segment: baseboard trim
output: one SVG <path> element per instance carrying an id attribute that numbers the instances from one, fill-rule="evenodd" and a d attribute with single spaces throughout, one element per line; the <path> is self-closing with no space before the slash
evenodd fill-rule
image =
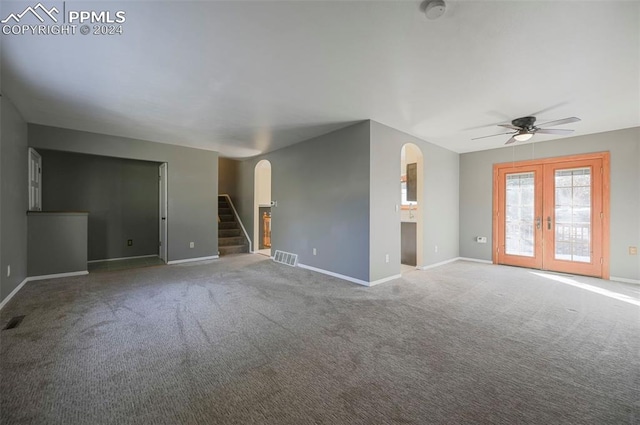
<path id="1" fill-rule="evenodd" d="M 44 275 L 26 277 L 5 299 L 0 302 L 0 311 L 8 302 L 27 282 L 43 280 L 52 279 L 85 275 L 90 274 L 86 269 L 85 271 L 81 271 L 60 273 Z"/>
<path id="2" fill-rule="evenodd" d="M 636 279 L 623 278 L 619 277 L 611 276 L 610 275 L 609 280 L 614 281 L 625 283 L 636 284 L 640 284 L 640 280 Z"/>
<path id="3" fill-rule="evenodd" d="M 298 262 L 297 266 L 301 268 L 310 270 L 316 272 L 334 277 L 354 283 L 365 286 L 371 286 L 369 282 L 330 271 L 299 263 Z"/>
<path id="4" fill-rule="evenodd" d="M 433 268 L 434 268 L 447 264 L 454 262 L 460 259 L 460 257 L 456 257 L 451 259 L 436 263 L 424 266 L 417 268 L 420 270 L 427 270 Z"/>
<path id="5" fill-rule="evenodd" d="M 11 300 L 13 296 L 15 296 L 18 292 L 29 280 L 28 276 L 3 300 L 0 303 L 0 310 Z"/>
<path id="6" fill-rule="evenodd" d="M 145 255 L 139 256 L 123 257 L 104 259 L 86 261 L 88 263 L 105 262 L 112 261 L 127 260 L 131 259 L 148 258 L 155 257 L 159 257 L 157 253 L 152 255 Z"/>
<path id="7" fill-rule="evenodd" d="M 386 278 L 379 279 L 375 281 L 370 282 L 369 285 L 369 286 L 373 286 L 378 285 L 383 283 L 401 278 L 402 276 L 401 274 L 397 274 L 397 275 L 390 276 Z"/>
<path id="8" fill-rule="evenodd" d="M 219 259 L 219 255 L 213 255 L 215 256 L 200 257 L 196 258 L 192 258 L 177 260 L 172 260 L 167 262 L 168 265 L 172 265 L 186 263 L 191 262 L 204 261 L 208 260 Z"/>
<path id="9" fill-rule="evenodd" d="M 348 276 L 326 270 L 307 265 L 300 263 L 297 264 L 298 267 L 316 272 L 334 277 L 354 283 L 364 286 L 369 287 L 400 278 L 401 278 L 401 274 L 394 275 L 389 277 L 370 282 Z"/>
<path id="10" fill-rule="evenodd" d="M 493 264 L 493 261 L 489 260 L 478 259 L 474 258 L 466 257 L 458 257 L 457 260 L 460 260 L 474 262 L 486 264 Z"/>
<path id="11" fill-rule="evenodd" d="M 425 270 L 437 267 L 457 261 L 467 261 L 480 263 L 487 264 L 493 264 L 493 262 L 489 260 L 485 260 L 467 257 L 456 257 L 451 259 L 440 262 L 425 266 L 419 267 L 416 269 L 421 270 Z"/>
<path id="12" fill-rule="evenodd" d="M 69 272 L 53 274 L 34 276 L 27 277 L 27 281 L 36 281 L 49 279 L 53 279 L 77 276 L 86 275 L 90 273 L 86 270 L 83 271 Z"/>

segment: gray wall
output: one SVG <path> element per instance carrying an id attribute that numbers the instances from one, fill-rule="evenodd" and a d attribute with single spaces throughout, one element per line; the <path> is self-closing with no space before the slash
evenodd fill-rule
<path id="1" fill-rule="evenodd" d="M 28 168 L 27 125 L 17 110 L 4 94 L 0 99 L 0 250 L 0 302 L 6 298 L 27 276 L 27 217 L 26 212 L 28 208 Z M 11 276 L 7 278 L 7 268 L 10 264 Z"/>
<path id="2" fill-rule="evenodd" d="M 622 278 L 640 280 L 640 256 L 632 256 L 628 254 L 628 246 L 640 246 L 640 127 L 603 133 L 562 139 L 545 142 L 464 154 L 460 157 L 460 256 L 486 260 L 492 260 L 492 176 L 493 164 L 507 162 L 594 152 L 609 151 L 611 155 L 611 193 L 610 242 L 611 246 L 610 271 L 611 276 Z M 479 244 L 474 241 L 475 236 L 488 236 L 488 244 Z"/>
<path id="3" fill-rule="evenodd" d="M 88 217 L 87 213 L 72 213 L 68 212 L 52 213 L 30 212 L 28 216 L 28 273 L 29 277 L 55 274 L 87 271 L 87 255 Z"/>
<path id="4" fill-rule="evenodd" d="M 252 239 L 253 229 L 254 167 L 260 159 L 268 159 L 272 164 L 272 199 L 278 202 L 278 206 L 272 209 L 272 251 L 282 250 L 299 254 L 300 263 L 369 282 L 369 123 L 365 121 L 307 141 L 239 163 L 238 184 L 239 195 L 237 205 L 243 222 Z M 317 256 L 312 255 L 312 248 L 317 248 Z"/>
<path id="5" fill-rule="evenodd" d="M 459 253 L 458 215 L 459 189 L 459 154 L 432 144 L 374 121 L 370 121 L 371 131 L 371 280 L 375 281 L 400 273 L 400 213 L 395 211 L 395 206 L 400 204 L 401 149 L 404 144 L 413 143 L 422 150 L 424 174 L 422 188 L 423 205 L 419 206 L 423 221 L 423 260 L 422 267 L 458 257 Z M 389 264 L 384 261 L 387 252 L 390 256 Z M 437 244 L 439 252 L 434 252 Z"/>
<path id="6" fill-rule="evenodd" d="M 146 141 L 33 124 L 29 124 L 29 145 L 36 148 L 157 162 L 168 162 L 168 260 L 177 260 L 217 255 L 217 206 L 218 156 L 216 152 Z M 194 242 L 194 248 L 189 248 L 189 242 Z"/>
<path id="7" fill-rule="evenodd" d="M 96 260 L 158 254 L 159 230 L 159 188 L 158 183 L 159 163 L 126 159 L 44 150 L 39 150 L 43 163 L 43 192 L 42 205 L 44 211 L 90 211 L 88 226 L 88 260 Z M 132 247 L 126 244 L 130 238 L 133 242 Z"/>
<path id="8" fill-rule="evenodd" d="M 235 204 L 237 196 L 238 169 L 239 161 L 227 158 L 219 158 L 218 163 L 218 194 L 228 194 L 234 203 Z"/>

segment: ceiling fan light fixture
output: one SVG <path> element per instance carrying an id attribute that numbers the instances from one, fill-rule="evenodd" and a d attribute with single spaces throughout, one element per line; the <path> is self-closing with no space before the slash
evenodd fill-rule
<path id="1" fill-rule="evenodd" d="M 521 133 L 517 134 L 514 136 L 513 137 L 516 141 L 521 142 L 527 141 L 533 137 L 533 133 L 523 132 L 525 133 Z"/>

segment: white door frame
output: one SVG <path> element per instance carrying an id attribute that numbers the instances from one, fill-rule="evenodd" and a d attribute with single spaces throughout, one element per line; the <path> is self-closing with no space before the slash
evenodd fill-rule
<path id="1" fill-rule="evenodd" d="M 168 218 L 168 163 L 164 163 L 160 164 L 159 169 L 159 256 L 166 264 L 168 260 L 168 244 L 167 240 Z"/>
<path id="2" fill-rule="evenodd" d="M 253 235 L 254 239 L 253 248 L 253 253 L 257 253 L 260 249 L 260 245 L 259 224 L 260 217 L 259 210 L 261 206 L 265 206 L 259 203 L 261 192 L 259 187 L 260 179 L 258 175 L 258 169 L 262 166 L 268 164 L 269 170 L 269 191 L 273 190 L 272 189 L 272 163 L 268 160 L 265 159 L 258 161 L 254 168 L 254 224 Z"/>
<path id="3" fill-rule="evenodd" d="M 28 151 L 29 192 L 29 204 L 28 211 L 42 211 L 42 159 L 40 154 L 33 148 L 29 148 Z"/>

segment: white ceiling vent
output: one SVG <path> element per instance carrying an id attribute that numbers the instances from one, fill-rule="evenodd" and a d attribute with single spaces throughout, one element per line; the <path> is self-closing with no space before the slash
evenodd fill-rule
<path id="1" fill-rule="evenodd" d="M 297 263 L 298 255 L 296 254 L 284 252 L 285 251 L 276 250 L 275 254 L 273 258 L 275 262 L 295 267 Z"/>
<path id="2" fill-rule="evenodd" d="M 439 18 L 445 13 L 446 9 L 446 3 L 442 0 L 431 0 L 426 3 L 425 10 L 426 17 L 431 20 L 434 20 Z"/>

